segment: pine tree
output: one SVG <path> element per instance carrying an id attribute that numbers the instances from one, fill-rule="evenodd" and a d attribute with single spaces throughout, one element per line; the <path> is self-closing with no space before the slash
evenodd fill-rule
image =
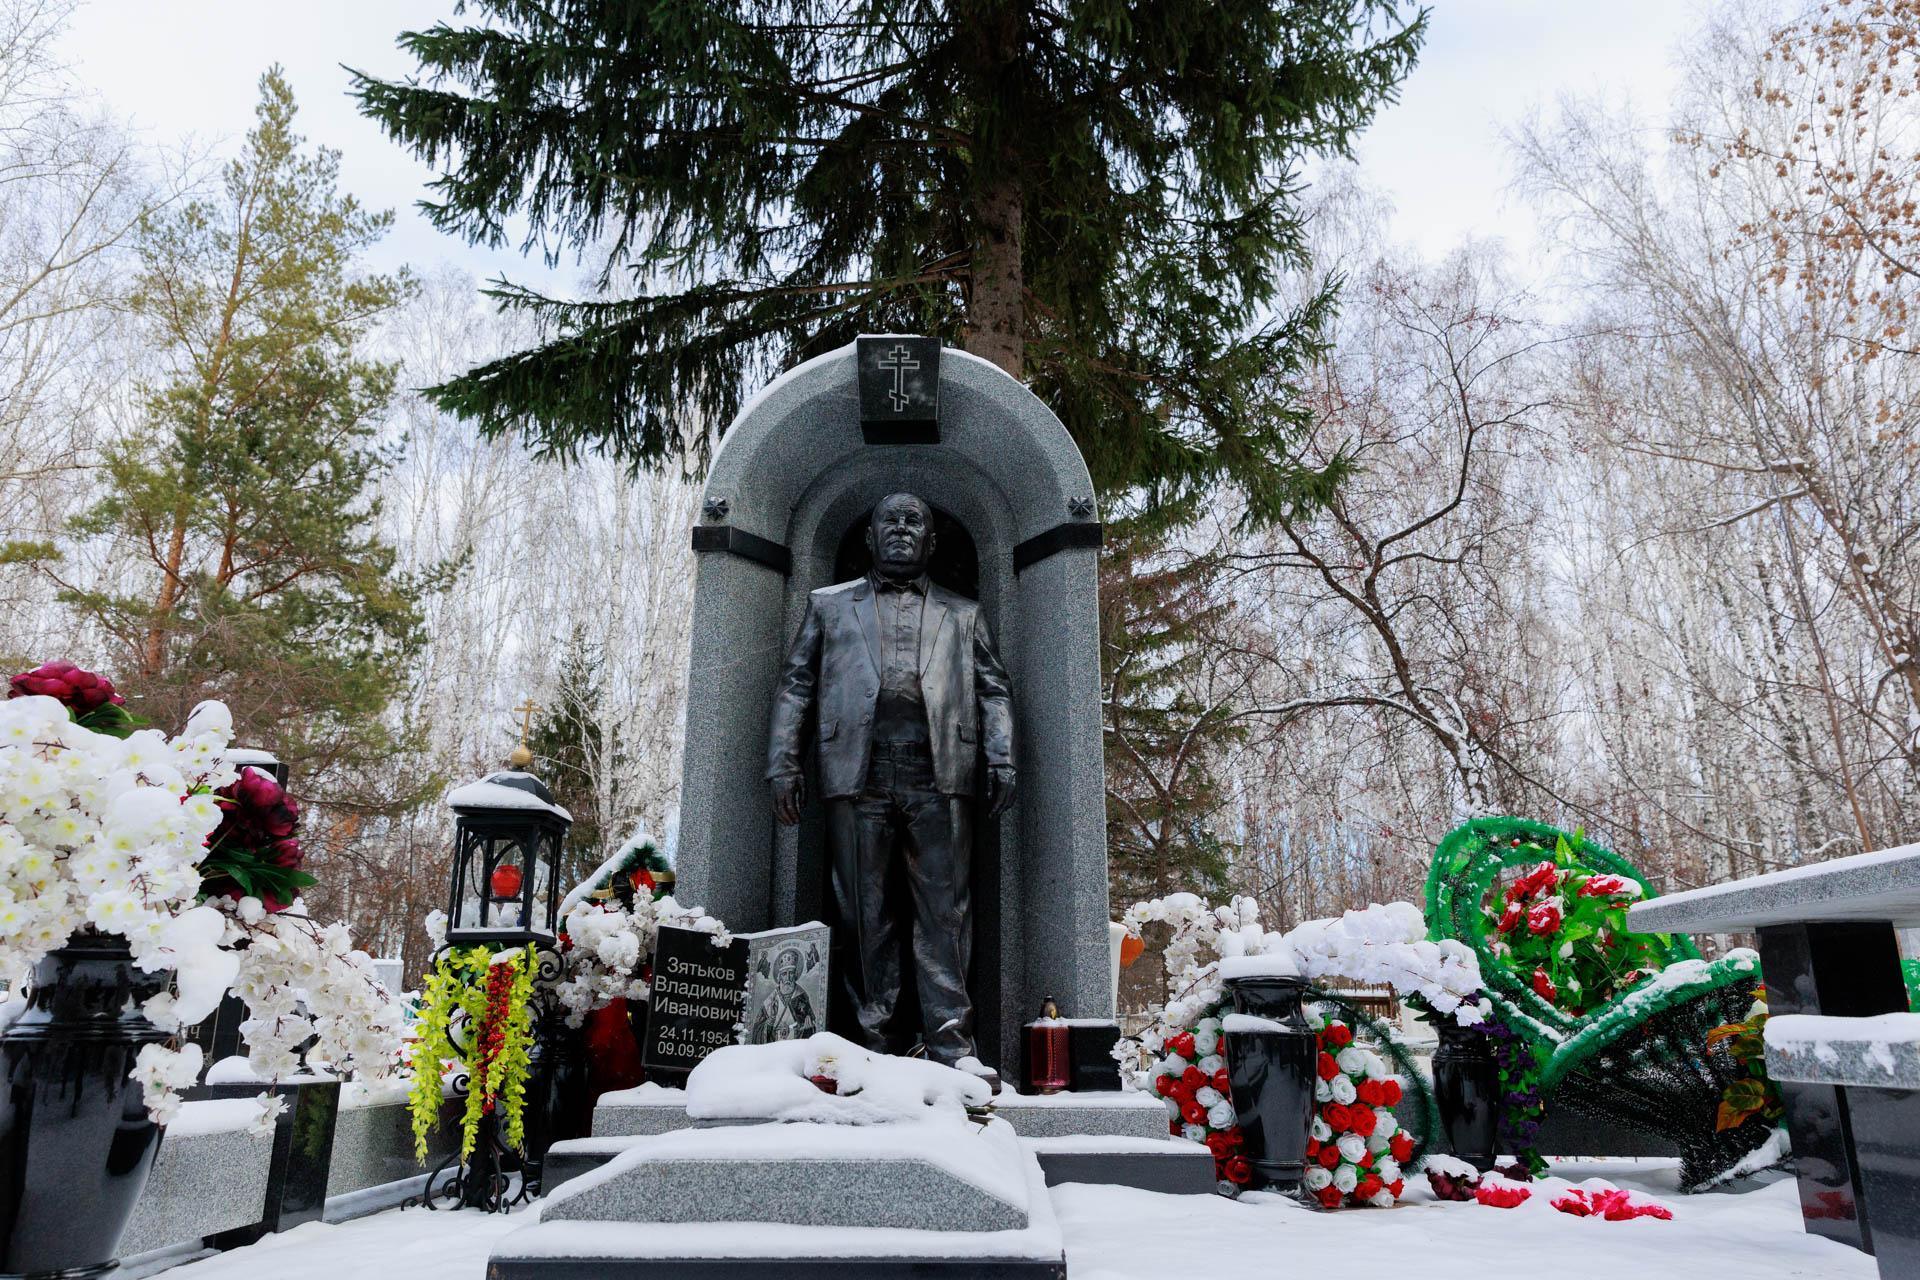
<path id="1" fill-rule="evenodd" d="M 302 151 L 290 87 L 276 67 L 262 76 L 254 126 L 213 194 L 150 217 L 140 229 L 132 308 L 152 343 L 159 372 L 139 389 L 137 426 L 105 451 L 104 496 L 76 520 L 67 546 L 42 563 L 74 605 L 108 636 L 108 667 L 135 696 L 134 710 L 161 724 L 175 724 L 201 698 L 222 697 L 234 711 L 238 741 L 272 747 L 305 783 L 328 771 L 366 777 L 366 807 L 406 799 L 407 786 L 371 767 L 400 749 L 381 714 L 406 683 L 404 663 L 420 642 L 419 583 L 395 573 L 395 552 L 378 537 L 376 484 L 391 460 L 375 436 L 394 387 L 395 366 L 368 359 L 362 348 L 370 326 L 412 287 L 405 277 L 366 274 L 355 261 L 392 221 L 337 190 L 338 153 Z M 89 579 L 76 567 L 98 558 L 107 568 Z"/>
<path id="2" fill-rule="evenodd" d="M 1413 65 L 1426 19 L 1395 0 L 1173 0 L 1148 6 L 1114 0 L 692 0 L 666 5 L 634 0 L 471 0 L 474 22 L 402 35 L 422 74 L 401 82 L 356 75 L 362 109 L 442 173 L 427 212 L 441 229 L 498 246 L 518 222 L 554 262 L 569 251 L 606 253 L 599 299 L 567 302 L 501 281 L 494 296 L 544 324 L 544 341 L 434 388 L 441 406 L 564 455 L 591 447 L 648 464 L 678 455 L 778 369 L 870 331 L 940 334 L 1027 381 L 1073 431 L 1103 493 L 1137 490 L 1147 507 L 1177 515 L 1221 479 L 1240 487 L 1256 516 L 1324 495 L 1343 468 L 1304 472 L 1287 459 L 1302 420 L 1289 381 L 1317 352 L 1333 289 L 1276 314 L 1279 276 L 1305 261 L 1298 172 L 1306 156 L 1342 152 Z"/>

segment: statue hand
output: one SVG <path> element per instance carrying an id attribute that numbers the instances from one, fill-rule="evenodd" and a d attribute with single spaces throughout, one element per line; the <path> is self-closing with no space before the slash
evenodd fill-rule
<path id="1" fill-rule="evenodd" d="M 800 821 L 802 808 L 805 802 L 805 781 L 803 775 L 793 774 L 771 780 L 773 812 L 780 824 L 788 826 L 796 825 Z"/>
<path id="2" fill-rule="evenodd" d="M 1010 806 L 1017 789 L 1017 773 L 1012 765 L 991 765 L 989 771 L 988 808 L 989 816 L 997 818 Z"/>

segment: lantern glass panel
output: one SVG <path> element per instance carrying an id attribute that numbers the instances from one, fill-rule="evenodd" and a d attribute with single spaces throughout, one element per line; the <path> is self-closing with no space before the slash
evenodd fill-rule
<path id="1" fill-rule="evenodd" d="M 552 928 L 551 913 L 557 906 L 554 890 L 554 868 L 558 839 L 550 832 L 542 832 L 535 840 L 538 855 L 529 871 L 533 878 L 531 899 L 531 926 L 545 932 L 550 932 Z"/>

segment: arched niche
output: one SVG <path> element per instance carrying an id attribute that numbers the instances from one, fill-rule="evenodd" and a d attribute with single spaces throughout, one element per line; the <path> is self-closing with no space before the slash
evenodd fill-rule
<path id="1" fill-rule="evenodd" d="M 808 591 L 832 583 L 846 531 L 889 492 L 914 491 L 965 528 L 975 547 L 979 598 L 1013 681 L 1020 790 L 1015 806 L 997 825 L 984 822 L 976 854 L 974 998 L 982 1056 L 1011 1070 L 1018 1061 L 1016 1030 L 1052 994 L 1072 1017 L 1111 1018 L 1096 582 L 1097 533 L 1089 474 L 1066 429 L 1023 385 L 986 362 L 949 349 L 940 360 L 940 441 L 936 444 L 868 444 L 861 430 L 853 346 L 815 358 L 782 376 L 746 406 L 722 440 L 706 484 L 695 588 L 678 856 L 679 894 L 745 931 L 825 917 L 818 801 L 797 831 L 773 823 L 764 778 L 768 713 L 776 668 L 798 626 Z"/>

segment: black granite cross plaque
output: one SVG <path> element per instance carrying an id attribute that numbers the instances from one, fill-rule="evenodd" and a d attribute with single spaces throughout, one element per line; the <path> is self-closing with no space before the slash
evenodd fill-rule
<path id="1" fill-rule="evenodd" d="M 863 435 L 870 444 L 938 443 L 938 401 L 940 346 L 938 338 L 884 335 L 859 337 L 856 344 Z"/>

